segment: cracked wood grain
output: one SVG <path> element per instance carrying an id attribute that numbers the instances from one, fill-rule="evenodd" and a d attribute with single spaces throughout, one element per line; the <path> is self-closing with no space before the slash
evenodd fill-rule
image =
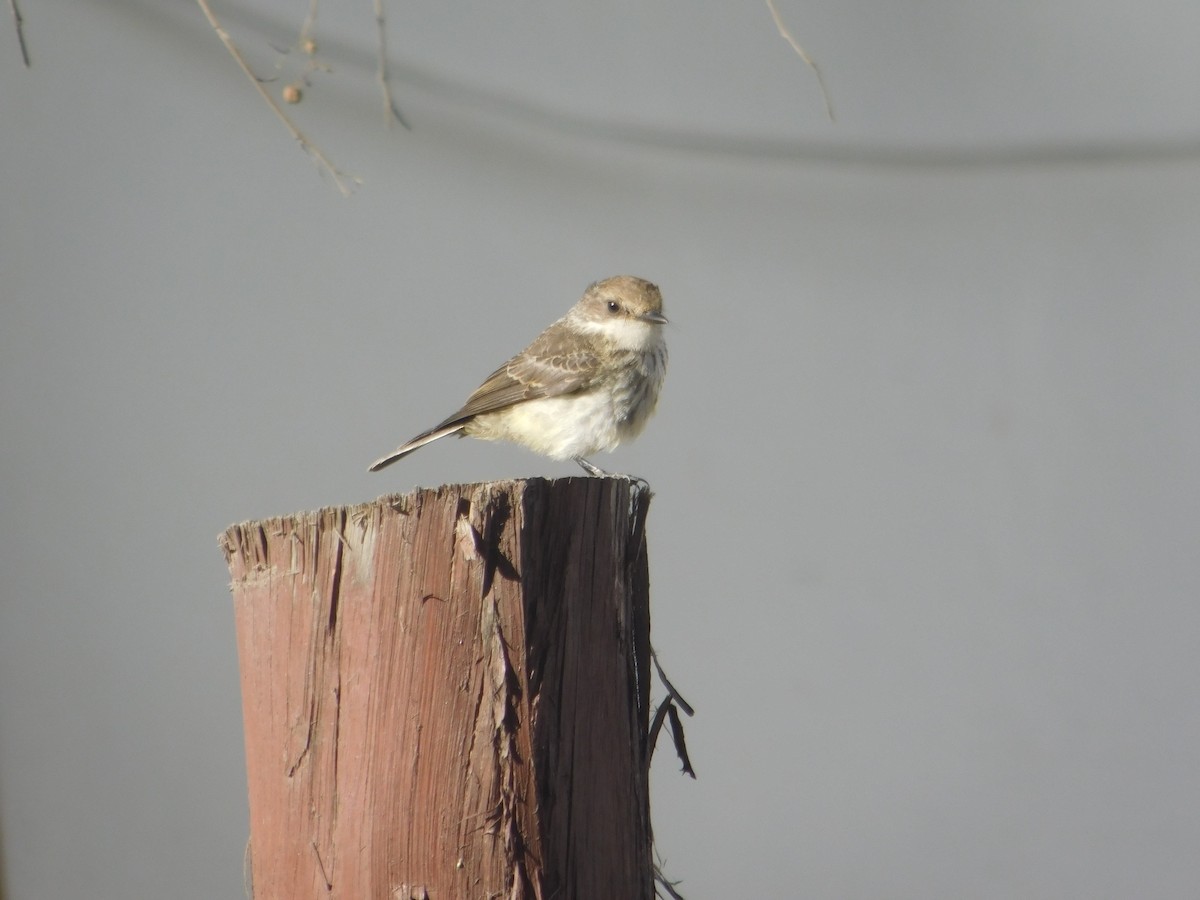
<path id="1" fill-rule="evenodd" d="M 430 898 L 652 898 L 653 888 L 648 796 L 650 650 L 645 521 L 650 495 L 645 487 L 624 479 L 568 478 L 449 486 L 382 498 L 372 503 L 232 526 L 219 538 L 231 571 L 242 681 L 255 898 L 390 900 L 417 892 Z"/>

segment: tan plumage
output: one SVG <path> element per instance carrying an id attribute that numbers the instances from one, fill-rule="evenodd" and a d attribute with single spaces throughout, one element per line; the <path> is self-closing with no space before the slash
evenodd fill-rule
<path id="1" fill-rule="evenodd" d="M 619 276 L 592 284 L 568 314 L 548 327 L 524 350 L 493 372 L 455 413 L 369 466 L 375 472 L 430 442 L 453 433 L 490 440 L 510 440 L 557 459 L 574 458 L 591 473 L 600 472 L 582 457 L 600 450 L 609 450 L 638 434 L 655 408 L 666 365 L 666 348 L 661 335 L 662 299 L 657 286 L 633 276 Z"/>

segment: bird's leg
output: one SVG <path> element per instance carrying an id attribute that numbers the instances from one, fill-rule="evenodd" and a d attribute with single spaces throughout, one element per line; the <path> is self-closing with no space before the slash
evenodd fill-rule
<path id="1" fill-rule="evenodd" d="M 646 490 L 650 490 L 648 481 L 640 476 L 606 472 L 608 471 L 599 468 L 586 459 L 580 456 L 572 457 L 589 475 L 596 477 L 607 477 L 623 479 L 632 483 L 636 483 Z"/>
<path id="2" fill-rule="evenodd" d="M 576 456 L 572 458 L 590 475 L 594 477 L 604 477 L 609 474 L 581 456 Z"/>

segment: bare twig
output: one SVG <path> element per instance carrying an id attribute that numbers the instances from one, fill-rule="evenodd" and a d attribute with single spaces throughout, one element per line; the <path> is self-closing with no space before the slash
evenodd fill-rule
<path id="1" fill-rule="evenodd" d="M 383 0 L 374 0 L 374 6 L 378 36 L 378 62 L 377 75 L 382 94 L 385 122 L 390 126 L 393 120 L 400 123 L 405 129 L 411 130 L 411 126 L 404 118 L 395 102 L 391 92 L 388 68 L 385 19 L 383 7 Z"/>
<path id="2" fill-rule="evenodd" d="M 286 86 L 283 90 L 283 98 L 287 103 L 292 104 L 300 102 L 303 96 L 303 89 L 311 86 L 311 76 L 316 71 L 329 72 L 331 68 L 317 60 L 318 49 L 314 34 L 318 10 L 318 0 L 310 0 L 309 10 L 303 23 L 297 41 L 293 46 L 282 52 L 285 56 L 298 47 L 305 56 L 304 66 L 298 80 Z"/>
<path id="3" fill-rule="evenodd" d="M 24 65 L 27 69 L 31 67 L 31 62 L 25 39 L 23 27 L 23 18 L 19 8 L 17 0 L 10 0 L 10 5 Z"/>
<path id="4" fill-rule="evenodd" d="M 308 154 L 323 168 L 328 172 L 343 196 L 349 196 L 353 189 L 349 183 L 357 185 L 360 179 L 346 175 L 336 168 L 333 164 L 295 125 L 266 89 L 261 81 L 254 73 L 247 62 L 213 12 L 207 0 L 196 0 L 208 21 L 239 67 L 274 113 L 281 120 L 293 137 Z"/>
<path id="5" fill-rule="evenodd" d="M 765 0 L 770 11 L 780 35 L 786 40 L 801 59 L 814 73 L 825 104 L 827 115 L 831 122 L 835 120 L 834 108 L 821 70 L 817 64 L 806 52 L 790 32 L 783 21 L 773 0 Z"/>
<path id="6" fill-rule="evenodd" d="M 302 46 L 309 40 L 314 29 L 318 11 L 318 0 L 310 0 L 309 10 L 303 23 L 300 34 L 300 42 Z"/>

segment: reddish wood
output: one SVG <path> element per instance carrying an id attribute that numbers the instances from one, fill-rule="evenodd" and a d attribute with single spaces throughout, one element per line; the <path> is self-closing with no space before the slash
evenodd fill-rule
<path id="1" fill-rule="evenodd" d="M 460 485 L 385 497 L 373 503 L 232 526 L 220 538 L 232 575 L 241 671 L 250 802 L 253 889 L 256 900 L 386 900 L 484 898 L 651 898 L 653 893 L 648 794 L 649 613 L 644 525 L 650 493 L 625 479 L 570 478 Z"/>

